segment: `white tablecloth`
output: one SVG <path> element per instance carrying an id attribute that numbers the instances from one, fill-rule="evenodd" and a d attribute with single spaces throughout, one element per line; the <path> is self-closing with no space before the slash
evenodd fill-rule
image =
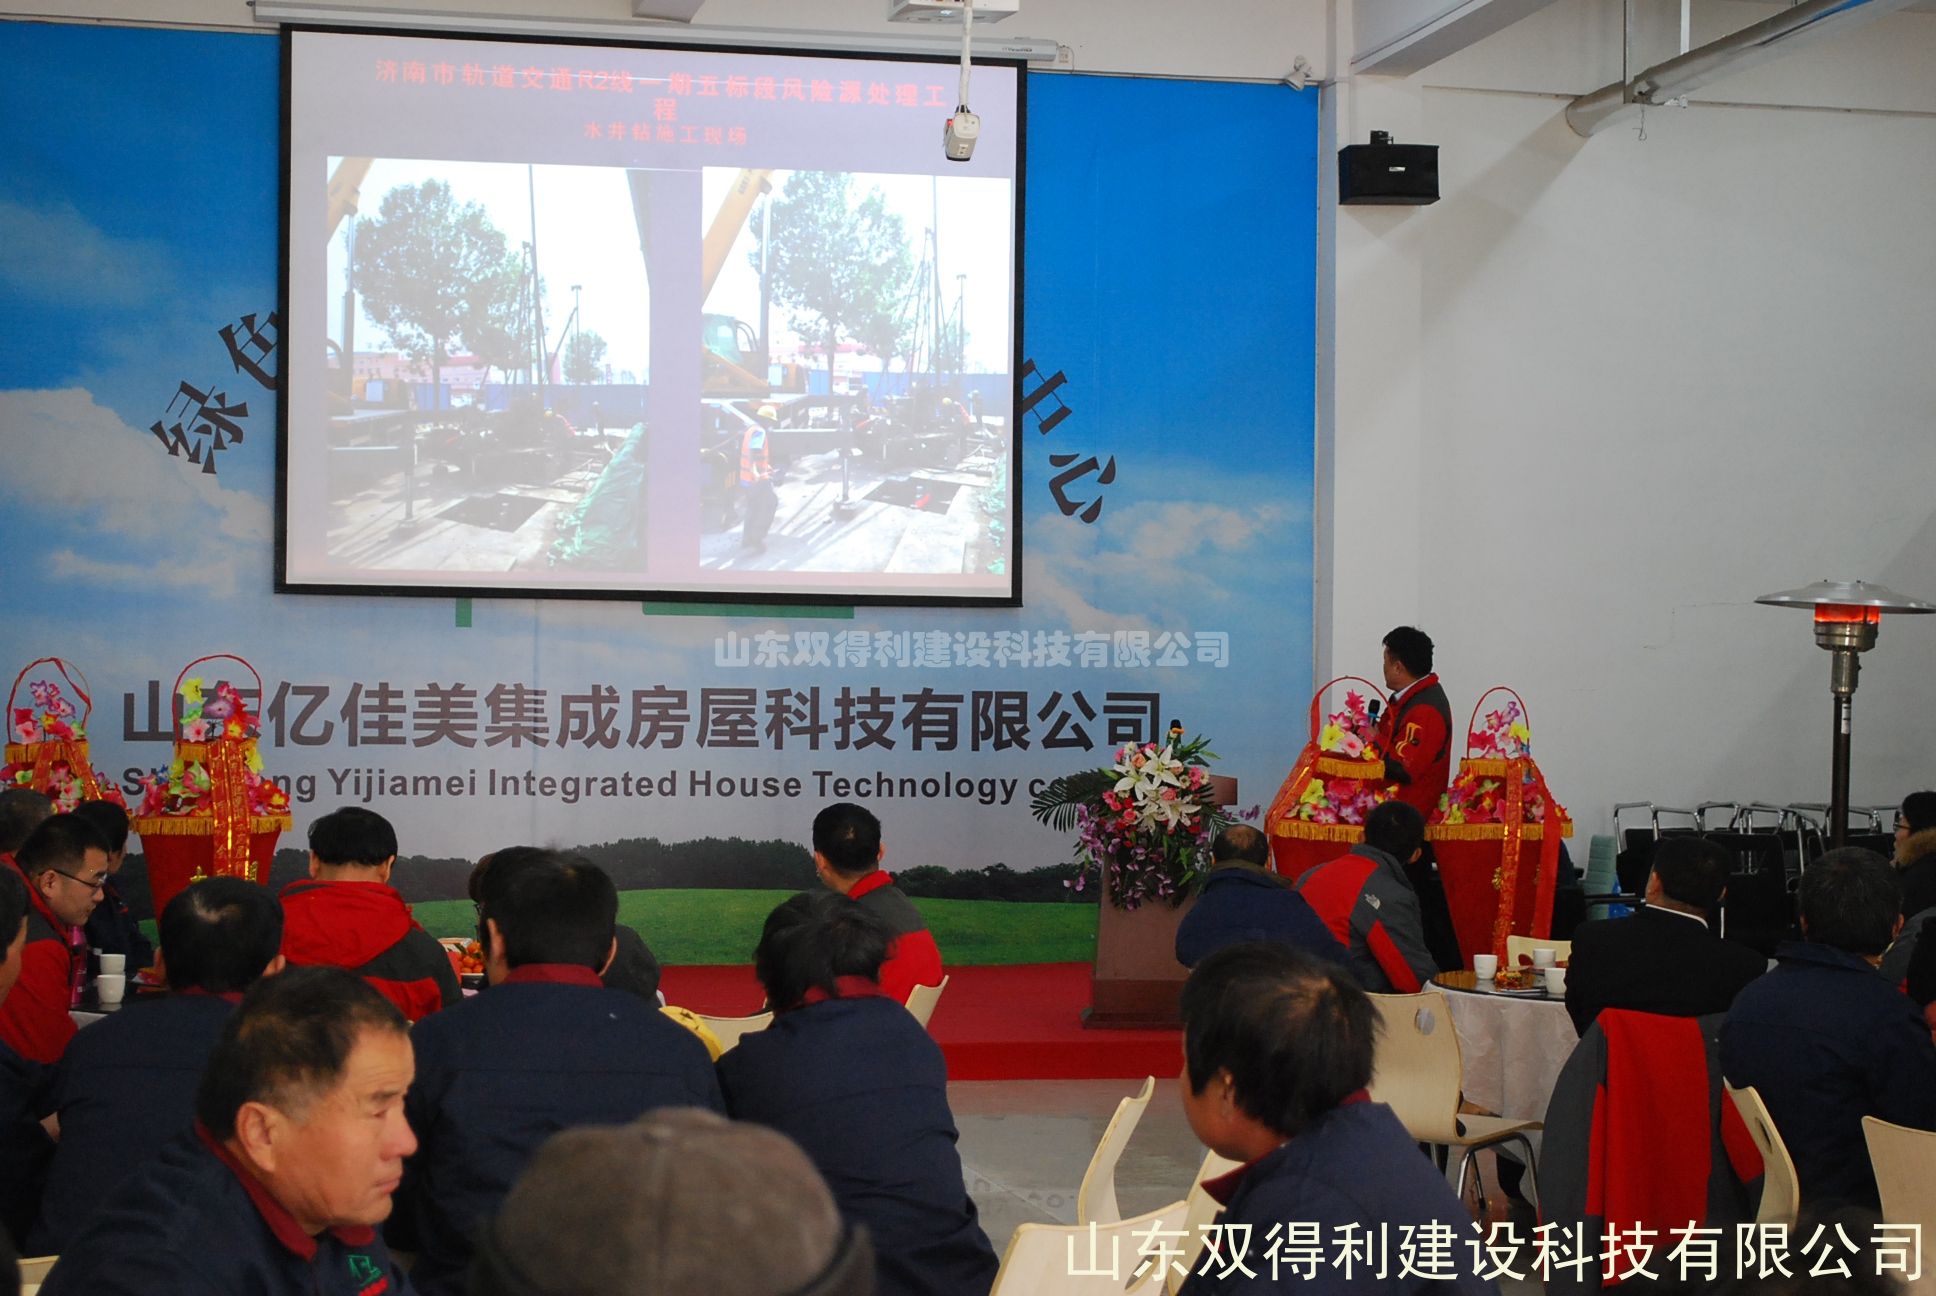
<path id="1" fill-rule="evenodd" d="M 1447 989 L 1446 994 L 1461 1049 L 1464 1099 L 1487 1112 L 1518 1119 L 1542 1119 L 1557 1076 L 1578 1039 L 1562 1001 L 1461 992 Z"/>

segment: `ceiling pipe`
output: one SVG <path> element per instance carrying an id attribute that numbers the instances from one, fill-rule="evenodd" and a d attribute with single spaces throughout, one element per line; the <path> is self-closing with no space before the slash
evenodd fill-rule
<path id="1" fill-rule="evenodd" d="M 1568 124 L 1578 134 L 1586 138 L 1647 107 L 1659 107 L 1711 81 L 1793 52 L 1816 38 L 1839 33 L 1907 6 L 1912 0 L 1803 0 L 1771 17 L 1635 74 L 1630 80 L 1615 83 L 1572 100 L 1565 111 Z"/>

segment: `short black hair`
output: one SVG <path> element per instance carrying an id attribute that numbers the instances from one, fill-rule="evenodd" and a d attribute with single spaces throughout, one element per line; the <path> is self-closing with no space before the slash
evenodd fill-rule
<path id="1" fill-rule="evenodd" d="M 130 818 L 125 808 L 113 802 L 104 800 L 86 800 L 76 805 L 70 813 L 74 817 L 91 824 L 111 855 L 125 849 L 130 830 Z"/>
<path id="2" fill-rule="evenodd" d="M 876 981 L 896 936 L 886 921 L 847 897 L 828 891 L 798 893 L 780 904 L 767 917 L 755 955 L 755 970 L 773 1008 L 783 1011 L 797 1007 L 813 988 L 834 995 L 839 977 L 856 976 Z"/>
<path id="3" fill-rule="evenodd" d="M 0 865 L 0 958 L 17 937 L 30 906 L 26 884 L 14 869 Z"/>
<path id="4" fill-rule="evenodd" d="M 547 858 L 549 853 L 542 848 L 531 846 L 512 846 L 501 848 L 482 857 L 473 868 L 467 880 L 467 892 L 473 904 L 483 905 L 490 871 L 501 863 L 506 870 L 513 870 L 527 862 Z"/>
<path id="5" fill-rule="evenodd" d="M 52 868 L 75 874 L 84 864 L 86 851 L 93 849 L 106 852 L 108 848 L 90 824 L 70 814 L 50 817 L 36 826 L 17 850 L 16 859 L 21 872 L 30 880 Z"/>
<path id="6" fill-rule="evenodd" d="M 812 835 L 813 849 L 826 858 L 830 866 L 844 875 L 859 875 L 876 869 L 880 856 L 881 833 L 879 820 L 872 812 L 857 804 L 844 802 L 827 806 L 815 816 Z"/>
<path id="7" fill-rule="evenodd" d="M 54 814 L 53 802 L 44 793 L 31 788 L 15 787 L 0 791 L 0 852 L 16 852 L 36 826 Z"/>
<path id="8" fill-rule="evenodd" d="M 1410 674 L 1422 678 L 1432 672 L 1434 645 L 1432 639 L 1419 628 L 1400 625 L 1389 632 L 1381 642 Z"/>
<path id="9" fill-rule="evenodd" d="M 1239 861 L 1261 866 L 1267 864 L 1269 857 L 1269 843 L 1265 835 L 1256 828 L 1241 824 L 1233 824 L 1226 827 L 1217 833 L 1211 844 L 1211 857 L 1214 862 Z"/>
<path id="10" fill-rule="evenodd" d="M 1230 1072 L 1237 1108 L 1276 1132 L 1292 1138 L 1371 1081 L 1377 1017 L 1369 998 L 1343 966 L 1277 942 L 1249 942 L 1225 947 L 1197 963 L 1181 994 L 1187 1078 L 1193 1093 L 1200 1093 L 1221 1070 Z"/>
<path id="11" fill-rule="evenodd" d="M 1910 794 L 1904 798 L 1899 811 L 1899 820 L 1913 833 L 1936 827 L 1936 791 L 1918 791 Z"/>
<path id="12" fill-rule="evenodd" d="M 196 1117 L 217 1140 L 234 1136 L 238 1111 L 247 1102 L 263 1102 L 292 1113 L 339 1082 L 352 1051 L 365 1030 L 384 1030 L 407 1036 L 408 1024 L 393 1004 L 355 974 L 335 967 L 305 965 L 256 981 L 228 1020 L 203 1072 L 196 1098 Z"/>
<path id="13" fill-rule="evenodd" d="M 1655 842 L 1650 858 L 1651 869 L 1659 879 L 1664 894 L 1674 901 L 1703 910 L 1712 909 L 1719 901 L 1727 885 L 1734 864 L 1728 852 L 1714 841 L 1688 834 L 1675 834 L 1662 837 Z"/>
<path id="14" fill-rule="evenodd" d="M 480 922 L 495 922 L 503 938 L 507 963 L 512 967 L 547 963 L 583 966 L 597 972 L 603 969 L 612 953 L 618 906 L 617 892 L 609 874 L 579 856 L 541 850 L 535 857 L 506 861 L 495 857 L 482 885 Z"/>
<path id="15" fill-rule="evenodd" d="M 284 925 L 283 912 L 275 895 L 263 886 L 238 877 L 216 876 L 197 880 L 177 894 L 164 909 L 157 924 L 169 988 L 175 992 L 197 989 L 213 994 L 241 992 L 256 981 L 280 950 Z"/>
<path id="16" fill-rule="evenodd" d="M 1393 800 L 1375 806 L 1366 816 L 1364 824 L 1364 844 L 1391 855 L 1402 865 L 1408 863 L 1424 841 L 1425 819 L 1418 809 L 1404 802 Z"/>
<path id="17" fill-rule="evenodd" d="M 325 865 L 375 867 L 394 857 L 399 851 L 394 827 L 382 816 L 358 805 L 340 808 L 312 822 L 308 830 L 308 842 L 311 852 Z"/>
<path id="18" fill-rule="evenodd" d="M 1860 847 L 1844 847 L 1828 851 L 1804 869 L 1800 889 L 1800 911 L 1808 940 L 1861 956 L 1879 955 L 1891 944 L 1902 901 L 1900 885 L 1894 871 L 1880 854 Z"/>

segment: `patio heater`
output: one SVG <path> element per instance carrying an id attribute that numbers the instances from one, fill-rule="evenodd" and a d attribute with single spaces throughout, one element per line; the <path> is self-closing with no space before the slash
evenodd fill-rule
<path id="1" fill-rule="evenodd" d="M 1831 687 L 1834 700 L 1831 789 L 1828 831 L 1832 848 L 1847 845 L 1852 699 L 1858 685 L 1860 656 L 1876 644 L 1882 614 L 1923 614 L 1936 612 L 1936 604 L 1913 599 L 1875 583 L 1824 580 L 1804 587 L 1761 596 L 1756 603 L 1812 610 L 1817 645 L 1832 652 Z"/>

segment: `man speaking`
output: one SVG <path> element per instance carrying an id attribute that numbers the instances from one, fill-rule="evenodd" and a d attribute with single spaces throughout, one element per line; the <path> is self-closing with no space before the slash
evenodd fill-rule
<path id="1" fill-rule="evenodd" d="M 1400 625 L 1383 638 L 1383 678 L 1393 697 L 1378 722 L 1376 741 L 1385 758 L 1384 777 L 1394 788 L 1394 798 L 1416 808 L 1429 824 L 1450 778 L 1452 724 L 1449 703 L 1433 667 L 1433 640 L 1420 629 Z M 1418 859 L 1403 866 L 1418 896 L 1426 945 L 1442 968 L 1460 967 L 1462 961 L 1429 841 Z"/>

